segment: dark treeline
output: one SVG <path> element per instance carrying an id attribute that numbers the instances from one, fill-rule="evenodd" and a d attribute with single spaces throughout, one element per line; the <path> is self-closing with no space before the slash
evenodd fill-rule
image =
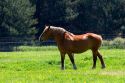
<path id="1" fill-rule="evenodd" d="M 120 35 L 125 34 L 125 0 L 0 0 L 0 37 L 8 37 L 19 36 L 23 37 L 30 36 L 36 36 L 38 37 L 40 33 L 41 33 L 43 29 L 45 24 L 50 25 L 63 27 L 68 30 L 74 33 L 81 34 L 79 33 L 92 32 L 102 34 L 111 34 Z"/>

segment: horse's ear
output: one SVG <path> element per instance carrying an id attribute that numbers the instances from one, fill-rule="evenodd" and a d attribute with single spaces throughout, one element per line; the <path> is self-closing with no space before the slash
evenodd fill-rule
<path id="1" fill-rule="evenodd" d="M 48 25 L 43 26 L 46 27 L 48 27 Z"/>
<path id="2" fill-rule="evenodd" d="M 50 28 L 50 26 L 48 26 L 48 31 Z"/>
<path id="3" fill-rule="evenodd" d="M 50 25 L 46 24 L 45 27 L 49 27 L 46 29 L 50 29 Z"/>
<path id="4" fill-rule="evenodd" d="M 45 28 L 47 25 L 44 25 Z"/>

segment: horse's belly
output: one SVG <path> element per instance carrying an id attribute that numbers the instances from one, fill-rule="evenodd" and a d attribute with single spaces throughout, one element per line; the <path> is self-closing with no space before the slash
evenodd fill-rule
<path id="1" fill-rule="evenodd" d="M 83 47 L 83 46 L 78 47 L 76 46 L 75 48 L 71 50 L 73 53 L 81 53 L 86 51 L 91 48 L 87 47 Z"/>
<path id="2" fill-rule="evenodd" d="M 70 52 L 75 53 L 82 53 L 88 50 L 89 49 L 83 49 L 81 50 L 73 50 Z"/>
<path id="3" fill-rule="evenodd" d="M 74 42 L 69 45 L 67 45 L 68 51 L 72 52 L 73 53 L 81 53 L 86 51 L 91 48 L 91 44 L 88 43 L 90 42 Z M 69 47 L 68 48 L 68 46 L 69 46 Z"/>

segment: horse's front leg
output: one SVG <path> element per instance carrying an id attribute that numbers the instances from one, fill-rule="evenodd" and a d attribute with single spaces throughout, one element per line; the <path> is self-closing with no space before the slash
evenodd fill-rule
<path id="1" fill-rule="evenodd" d="M 77 70 L 75 69 L 77 69 L 74 59 L 74 54 L 72 53 L 67 55 L 69 56 L 71 63 L 72 61 L 73 67 L 73 69 Z"/>
<path id="2" fill-rule="evenodd" d="M 65 69 L 64 65 L 65 53 L 61 53 L 61 69 L 64 70 Z"/>

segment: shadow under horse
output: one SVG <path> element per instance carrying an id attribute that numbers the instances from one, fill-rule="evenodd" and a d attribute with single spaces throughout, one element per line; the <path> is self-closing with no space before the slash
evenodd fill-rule
<path id="1" fill-rule="evenodd" d="M 92 67 L 93 69 L 97 67 L 96 66 L 97 57 L 99 58 L 103 69 L 104 67 L 105 69 L 105 64 L 103 60 L 102 56 L 99 51 L 99 49 L 102 43 L 102 37 L 99 35 L 92 33 L 88 33 L 79 35 L 75 35 L 72 33 L 71 33 L 60 27 L 49 26 L 45 26 L 45 28 L 39 38 L 39 40 L 44 40 L 44 41 L 49 39 L 52 38 L 56 41 L 58 48 L 60 52 L 61 58 L 61 69 L 63 70 L 65 69 L 64 64 L 65 55 L 68 54 L 69 57 L 73 65 L 73 68 L 76 69 L 77 69 L 74 59 L 74 53 L 81 53 L 86 51 L 90 49 L 92 51 L 93 57 L 93 67 Z"/>

